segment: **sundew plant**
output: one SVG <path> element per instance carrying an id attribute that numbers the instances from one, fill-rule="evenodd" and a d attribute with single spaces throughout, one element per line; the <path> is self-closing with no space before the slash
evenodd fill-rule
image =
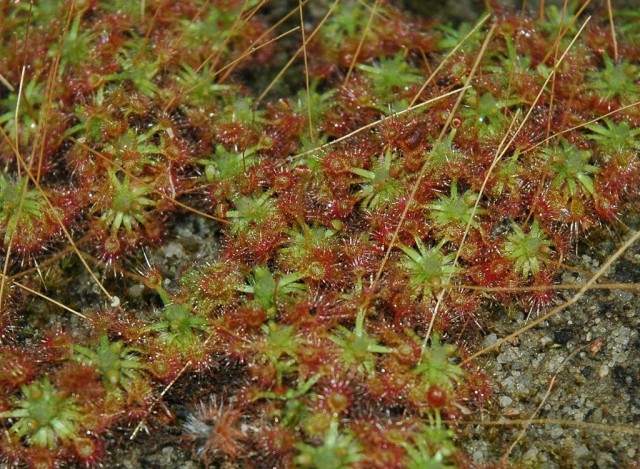
<path id="1" fill-rule="evenodd" d="M 628 350 L 637 338 L 638 319 L 628 309 L 609 337 L 556 326 L 591 290 L 608 291 L 617 304 L 630 304 L 638 284 L 632 248 L 637 238 L 640 173 L 640 14 L 586 1 L 530 10 L 486 2 L 486 14 L 470 24 L 425 17 L 392 0 L 271 0 L 17 1 L 1 3 L 0 41 L 0 463 L 12 467 L 126 467 L 137 447 L 141 468 L 169 446 L 161 467 L 178 467 L 190 459 L 206 467 L 394 468 L 632 466 L 639 434 L 637 405 L 619 403 L 607 410 L 588 391 L 624 403 L 637 398 L 637 359 Z M 584 312 L 607 335 L 612 313 L 603 306 Z M 527 355 L 539 334 L 552 336 L 539 344 L 549 360 Z M 578 406 L 571 387 L 586 389 Z M 564 412 L 590 405 L 590 412 Z M 606 450 L 595 443 L 607 435 Z M 507 365 L 517 371 L 504 380 Z M 537 381 L 523 378 L 534 369 Z"/>

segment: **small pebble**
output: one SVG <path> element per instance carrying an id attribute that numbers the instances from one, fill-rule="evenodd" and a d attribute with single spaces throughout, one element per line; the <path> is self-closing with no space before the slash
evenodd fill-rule
<path id="1" fill-rule="evenodd" d="M 502 396 L 499 398 L 499 402 L 501 406 L 502 407 L 506 407 L 510 406 L 513 402 L 513 400 L 508 396 Z"/>
<path id="2" fill-rule="evenodd" d="M 483 342 L 483 347 L 485 348 L 490 346 L 496 342 L 498 338 L 497 339 L 497 334 L 493 333 L 492 333 L 485 337 L 485 338 Z"/>
<path id="3" fill-rule="evenodd" d="M 575 448 L 574 452 L 574 456 L 577 460 L 578 459 L 584 458 L 588 456 L 590 452 L 586 445 L 580 445 L 579 447 Z"/>
<path id="4" fill-rule="evenodd" d="M 609 373 L 609 369 L 607 365 L 602 365 L 598 370 L 598 375 L 601 379 L 602 378 L 606 377 Z"/>

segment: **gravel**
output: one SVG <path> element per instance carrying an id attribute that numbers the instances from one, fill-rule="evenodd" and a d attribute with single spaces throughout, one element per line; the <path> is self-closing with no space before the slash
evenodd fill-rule
<path id="1" fill-rule="evenodd" d="M 518 337 L 517 343 L 501 345 L 498 351 L 481 358 L 479 365 L 497 384 L 493 401 L 485 411 L 484 420 L 501 423 L 497 430 L 487 425 L 476 425 L 458 445 L 468 452 L 474 464 L 495 463 L 517 439 L 526 419 L 533 417 L 546 420 L 529 426 L 511 452 L 508 460 L 513 467 L 578 468 L 605 468 L 636 467 L 640 437 L 640 297 L 633 290 L 591 290 L 573 306 Z M 602 283 L 639 281 L 640 246 L 635 245 L 614 265 Z M 605 258 L 604 252 L 612 252 L 614 241 L 608 239 L 589 250 L 599 255 L 582 254 L 573 265 L 585 272 L 594 272 Z M 523 317 L 514 322 L 506 319 L 494 324 L 494 330 L 484 338 L 484 347 L 528 324 Z M 563 274 L 562 283 L 585 283 L 591 275 L 573 271 Z M 569 290 L 558 296 L 565 300 L 571 298 L 575 291 Z M 540 412 L 535 411 L 542 404 Z"/>

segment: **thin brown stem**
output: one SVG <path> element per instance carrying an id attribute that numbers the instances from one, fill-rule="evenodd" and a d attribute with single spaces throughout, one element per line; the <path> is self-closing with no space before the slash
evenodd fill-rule
<path id="1" fill-rule="evenodd" d="M 299 5 L 300 27 L 303 51 L 303 56 L 305 75 L 305 86 L 307 102 L 307 112 L 310 140 L 313 141 L 315 137 L 314 136 L 313 124 L 311 108 L 311 99 L 309 75 L 309 70 L 307 54 L 307 50 L 304 23 L 304 17 L 302 1 L 299 0 Z"/>
<path id="2" fill-rule="evenodd" d="M 615 29 L 613 14 L 613 9 L 611 4 L 611 0 L 607 0 L 607 8 L 609 21 L 611 32 L 611 38 L 613 46 L 614 52 L 614 60 L 617 64 L 619 58 L 618 55 L 618 47 Z"/>

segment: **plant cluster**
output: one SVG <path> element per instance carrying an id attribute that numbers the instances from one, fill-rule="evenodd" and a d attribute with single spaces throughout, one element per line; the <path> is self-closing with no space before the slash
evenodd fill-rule
<path id="1" fill-rule="evenodd" d="M 464 448 L 456 448 L 450 423 L 485 405 L 488 379 L 471 365 L 459 365 L 492 303 L 540 310 L 553 302 L 553 293 L 518 289 L 532 286 L 551 287 L 584 231 L 599 224 L 613 224 L 640 183 L 640 112 L 637 107 L 640 58 L 634 48 L 614 50 L 601 40 L 609 28 L 605 15 L 592 21 L 559 63 L 559 52 L 569 47 L 571 28 L 551 14 L 536 20 L 503 10 L 471 38 L 461 42 L 469 28 L 434 27 L 383 2 L 338 2 L 325 20 L 305 31 L 306 45 L 292 65 L 307 82 L 277 83 L 264 98 L 254 85 L 279 74 L 281 31 L 257 1 L 70 1 L 55 9 L 52 2 L 15 2 L 4 6 L 0 37 L 0 160 L 0 252 L 4 267 L 0 297 L 0 453 L 7 462 L 48 468 L 67 460 L 90 465 L 104 458 L 104 435 L 144 422 L 151 428 L 180 425 L 193 455 L 208 466 L 236 460 L 261 467 L 373 468 L 465 466 Z M 177 271 L 148 263 L 192 211 L 212 220 L 221 246 L 214 258 L 187 259 Z M 179 400 L 193 409 L 182 422 L 162 418 L 153 410 Z M 82 283 L 100 281 L 99 270 L 111 298 L 100 298 Z M 192 379 L 199 385 L 161 395 L 165 385 Z M 637 25 L 621 30 L 630 44 L 640 35 Z M 82 310 L 72 320 L 60 303 Z M 78 301 L 71 287 L 88 295 Z"/>

